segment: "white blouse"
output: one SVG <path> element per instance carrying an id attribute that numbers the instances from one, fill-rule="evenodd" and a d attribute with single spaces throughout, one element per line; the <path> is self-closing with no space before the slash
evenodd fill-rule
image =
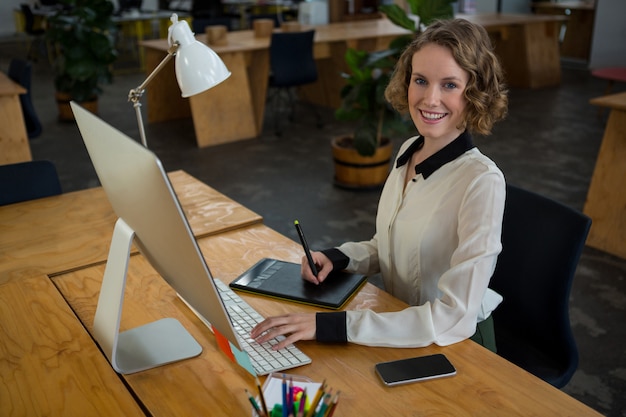
<path id="1" fill-rule="evenodd" d="M 488 317 L 502 300 L 501 296 L 487 288 L 501 250 L 501 231 L 505 197 L 505 179 L 499 168 L 475 147 L 439 168 L 426 179 L 419 173 L 405 186 L 405 177 L 408 164 L 393 169 L 384 186 L 379 203 L 376 224 L 376 235 L 369 241 L 346 243 L 337 248 L 351 259 L 346 270 L 370 275 L 380 272 L 387 291 L 412 306 L 401 311 L 378 313 L 368 310 L 347 311 L 346 321 L 348 342 L 374 346 L 421 347 L 431 344 L 448 345 L 471 337 L 476 332 L 476 324 Z M 416 138 L 411 138 L 401 146 L 400 156 Z"/>

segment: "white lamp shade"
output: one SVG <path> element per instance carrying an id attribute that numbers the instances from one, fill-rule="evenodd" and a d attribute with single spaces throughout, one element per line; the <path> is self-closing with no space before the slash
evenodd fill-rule
<path id="1" fill-rule="evenodd" d="M 175 43 L 179 44 L 176 54 L 175 65 L 175 71 L 179 86 L 182 93 L 182 97 L 189 97 L 200 93 L 213 87 L 228 78 L 231 74 L 219 56 L 211 49 L 206 45 L 196 40 L 186 21 L 178 21 L 175 13 L 171 19 L 173 24 L 169 27 L 169 40 L 170 44 Z"/>

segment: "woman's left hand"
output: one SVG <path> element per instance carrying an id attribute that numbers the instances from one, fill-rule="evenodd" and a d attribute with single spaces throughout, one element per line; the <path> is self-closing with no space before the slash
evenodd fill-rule
<path id="1" fill-rule="evenodd" d="M 273 338 L 283 335 L 286 338 L 272 348 L 275 350 L 279 350 L 299 340 L 311 340 L 315 339 L 316 333 L 316 320 L 315 313 L 298 313 L 272 317 L 268 318 L 253 328 L 250 334 L 251 338 L 261 344 Z"/>

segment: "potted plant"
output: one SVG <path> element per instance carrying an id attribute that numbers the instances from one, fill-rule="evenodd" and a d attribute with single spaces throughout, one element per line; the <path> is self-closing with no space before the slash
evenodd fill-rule
<path id="1" fill-rule="evenodd" d="M 342 74 L 347 83 L 341 91 L 341 105 L 335 112 L 335 119 L 342 121 L 354 121 L 355 126 L 351 134 L 333 138 L 331 143 L 335 165 L 335 185 L 350 188 L 367 188 L 380 186 L 387 177 L 392 151 L 390 134 L 408 131 L 409 124 L 385 101 L 384 91 L 388 83 L 396 61 L 397 50 L 392 49 L 370 53 L 349 48 L 345 57 L 349 73 Z"/>
<path id="2" fill-rule="evenodd" d="M 379 10 L 387 16 L 391 22 L 412 32 L 394 39 L 387 50 L 372 52 L 360 51 L 350 48 L 346 52 L 345 59 L 349 72 L 342 74 L 347 83 L 341 91 L 341 105 L 335 112 L 335 119 L 342 121 L 356 121 L 352 134 L 334 138 L 331 142 L 335 164 L 335 183 L 340 186 L 351 188 L 364 188 L 377 187 L 384 183 L 388 173 L 392 150 L 390 135 L 408 132 L 412 127 L 412 123 L 402 118 L 384 99 L 384 91 L 389 81 L 398 58 L 409 41 L 427 25 L 436 19 L 453 18 L 452 4 L 457 0 L 407 0 L 411 12 L 411 16 L 396 4 L 380 6 Z"/>
<path id="3" fill-rule="evenodd" d="M 73 120 L 73 116 L 68 102 L 72 100 L 79 102 L 93 112 L 97 112 L 97 99 L 102 91 L 102 85 L 112 81 L 112 65 L 117 57 L 114 38 L 115 26 L 112 20 L 114 5 L 110 0 L 61 0 L 64 6 L 48 20 L 49 24 L 46 33 L 47 38 L 55 47 L 56 54 L 54 64 L 54 80 L 59 108 L 59 119 L 64 120 Z"/>

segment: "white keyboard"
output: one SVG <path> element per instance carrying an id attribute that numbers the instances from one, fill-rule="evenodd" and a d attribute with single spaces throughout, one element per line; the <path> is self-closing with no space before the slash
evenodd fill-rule
<path id="1" fill-rule="evenodd" d="M 264 375 L 293 368 L 311 363 L 311 359 L 296 347 L 292 344 L 285 348 L 277 351 L 270 349 L 285 337 L 283 336 L 278 337 L 262 344 L 260 344 L 250 338 L 250 331 L 257 324 L 265 319 L 248 304 L 235 292 L 229 287 L 218 279 L 214 279 L 216 285 L 232 321 L 234 329 L 239 336 L 242 347 L 248 354 L 257 374 Z"/>

